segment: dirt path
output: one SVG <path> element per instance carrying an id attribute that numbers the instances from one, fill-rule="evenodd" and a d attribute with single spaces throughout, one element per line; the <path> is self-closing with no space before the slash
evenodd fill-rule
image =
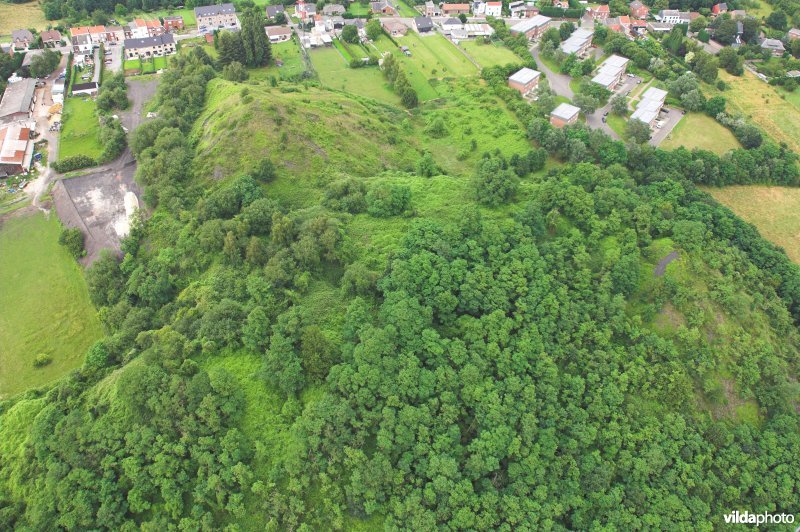
<path id="1" fill-rule="evenodd" d="M 672 251 L 664 258 L 659 262 L 654 270 L 654 276 L 659 277 L 664 275 L 667 267 L 671 262 L 680 258 L 678 251 Z"/>

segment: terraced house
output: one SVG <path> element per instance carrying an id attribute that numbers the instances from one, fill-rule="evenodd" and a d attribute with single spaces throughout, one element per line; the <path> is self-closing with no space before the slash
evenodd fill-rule
<path id="1" fill-rule="evenodd" d="M 202 32 L 212 32 L 219 29 L 238 29 L 240 25 L 234 5 L 230 3 L 225 4 L 197 7 L 194 10 L 198 28 Z"/>
<path id="2" fill-rule="evenodd" d="M 126 39 L 124 43 L 125 55 L 125 59 L 143 59 L 170 55 L 176 53 L 176 48 L 174 38 L 171 33 L 166 33 L 156 37 L 150 37 L 135 39 Z"/>

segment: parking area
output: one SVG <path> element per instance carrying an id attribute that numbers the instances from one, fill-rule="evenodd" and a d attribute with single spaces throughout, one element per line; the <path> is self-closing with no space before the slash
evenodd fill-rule
<path id="1" fill-rule="evenodd" d="M 121 43 L 112 43 L 107 44 L 105 47 L 105 53 L 103 60 L 105 63 L 105 69 L 110 72 L 117 73 L 122 71 L 123 63 L 123 47 Z"/>
<path id="2" fill-rule="evenodd" d="M 679 109 L 664 107 L 659 115 L 653 128 L 653 132 L 649 143 L 653 146 L 657 146 L 667 137 L 680 121 L 683 116 L 683 111 Z M 698 134 L 702 134 L 700 131 Z"/>

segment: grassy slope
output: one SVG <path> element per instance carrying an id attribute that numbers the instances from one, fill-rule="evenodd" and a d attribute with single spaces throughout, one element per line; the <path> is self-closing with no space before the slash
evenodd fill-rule
<path id="1" fill-rule="evenodd" d="M 85 155 L 95 158 L 101 154 L 102 148 L 99 139 L 99 124 L 95 112 L 95 105 L 93 100 L 79 97 L 66 98 L 64 109 L 63 127 L 59 143 L 59 159 L 80 155 Z"/>
<path id="2" fill-rule="evenodd" d="M 13 4 L 9 2 L 3 1 L 0 4 L 0 41 L 5 42 L 9 39 L 12 31 L 21 28 L 25 28 L 46 29 L 48 22 L 45 18 L 43 12 L 39 3 L 35 1 L 21 4 Z"/>
<path id="3" fill-rule="evenodd" d="M 0 230 L 0 345 L 0 398 L 23 390 L 50 382 L 82 363 L 84 352 L 102 334 L 99 321 L 88 297 L 86 286 L 79 267 L 57 241 L 61 226 L 53 215 L 48 220 L 40 213 L 31 216 L 16 218 L 6 221 Z M 39 352 L 53 356 L 53 363 L 37 370 L 32 367 L 32 360 Z"/>
<path id="4" fill-rule="evenodd" d="M 770 136 L 778 142 L 786 142 L 795 152 L 800 152 L 800 108 L 781 98 L 775 88 L 761 81 L 748 71 L 741 77 L 732 76 L 721 70 L 719 75 L 722 80 L 729 84 L 730 88 L 721 93 L 714 88 L 707 88 L 706 92 L 709 97 L 720 94 L 726 98 L 730 109 L 734 111 L 739 111 L 750 118 Z"/>
<path id="5" fill-rule="evenodd" d="M 784 187 L 752 185 L 753 186 L 732 186 L 721 188 L 709 188 L 705 189 L 721 203 L 727 206 L 743 219 L 755 225 L 764 237 L 785 249 L 789 257 L 796 263 L 800 263 L 800 195 L 800 189 Z"/>
<path id="6" fill-rule="evenodd" d="M 689 113 L 683 117 L 676 127 L 667 137 L 660 146 L 664 149 L 672 149 L 683 146 L 689 149 L 697 148 L 714 152 L 718 154 L 722 154 L 730 150 L 741 147 L 732 132 L 704 113 Z"/>

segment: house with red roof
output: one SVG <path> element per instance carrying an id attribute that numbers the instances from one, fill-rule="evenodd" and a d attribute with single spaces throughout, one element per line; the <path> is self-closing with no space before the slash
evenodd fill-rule
<path id="1" fill-rule="evenodd" d="M 587 14 L 594 20 L 599 20 L 604 21 L 609 17 L 610 13 L 609 6 L 607 5 L 600 5 L 596 7 L 587 7 Z"/>
<path id="2" fill-rule="evenodd" d="M 636 1 L 630 3 L 629 8 L 630 8 L 631 16 L 637 19 L 646 19 L 649 14 L 649 7 L 645 5 L 638 0 L 634 0 Z"/>
<path id="3" fill-rule="evenodd" d="M 717 16 L 728 12 L 728 8 L 726 3 L 718 3 L 713 6 L 711 11 L 713 15 Z"/>

